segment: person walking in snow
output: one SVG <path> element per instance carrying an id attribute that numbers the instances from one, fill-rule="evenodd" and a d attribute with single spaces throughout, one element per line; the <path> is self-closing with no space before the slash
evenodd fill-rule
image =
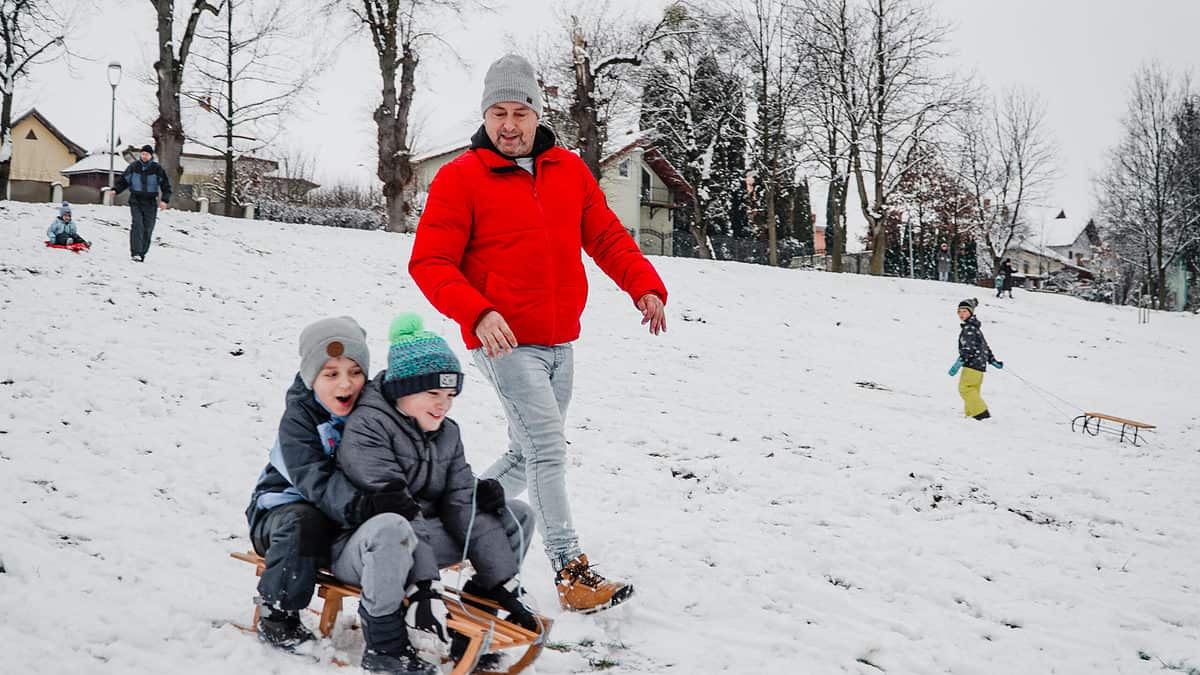
<path id="1" fill-rule="evenodd" d="M 554 568 L 560 606 L 569 611 L 593 612 L 625 601 L 634 592 L 631 584 L 601 577 L 581 549 L 571 515 L 566 487 L 565 414 L 571 397 L 573 371 L 572 344 L 578 337 L 588 288 L 581 248 L 629 295 L 653 335 L 665 330 L 666 287 L 608 205 L 595 179 L 579 156 L 557 146 L 552 130 L 538 124 L 542 113 L 541 92 L 532 66 L 520 56 L 506 55 L 492 64 L 486 73 L 481 103 L 482 125 L 472 138 L 470 150 L 442 168 L 433 180 L 417 231 L 409 268 L 412 277 L 436 309 L 456 321 L 477 366 L 495 389 L 507 416 L 510 447 L 482 476 L 498 479 L 507 495 L 520 495 L 527 487 L 548 556 Z"/>
<path id="2" fill-rule="evenodd" d="M 341 528 L 353 528 L 365 524 L 390 522 L 386 514 L 407 513 L 412 501 L 407 492 L 383 490 L 367 493 L 356 487 L 337 466 L 335 458 L 347 417 L 357 404 L 370 362 L 365 331 L 349 316 L 322 319 L 302 329 L 299 343 L 300 369 L 286 395 L 286 405 L 269 458 L 258 479 L 246 511 L 252 545 L 267 565 L 259 580 L 256 602 L 260 610 L 256 631 L 263 641 L 289 651 L 315 637 L 301 622 L 298 612 L 308 606 L 313 594 L 319 568 L 330 565 L 332 541 Z M 379 538 L 379 560 L 399 559 L 415 543 L 410 530 L 394 529 Z"/>
<path id="3" fill-rule="evenodd" d="M 389 560 L 384 570 L 370 570 L 373 563 L 366 554 L 377 549 L 375 521 L 341 534 L 334 545 L 333 574 L 346 581 L 364 586 L 359 610 L 370 630 L 365 635 L 369 647 L 386 654 L 400 653 L 406 640 L 405 623 L 446 640 L 445 613 L 439 569 L 462 561 L 465 550 L 475 574 L 461 588 L 465 593 L 493 601 L 507 612 L 507 620 L 535 633 L 542 632 L 539 620 L 521 599 L 523 593 L 517 574 L 536 527 L 532 508 L 522 502 L 507 500 L 497 479 L 477 480 L 466 459 L 459 425 L 447 416 L 463 385 L 464 375 L 455 354 L 438 334 L 424 330 L 419 315 L 406 313 L 396 316 L 389 331 L 390 346 L 387 367 L 364 386 L 358 407 L 348 420 L 336 462 L 354 484 L 364 491 L 405 490 L 413 499 L 411 510 L 388 524 L 417 534 L 416 548 L 398 560 Z M 470 638 L 452 631 L 450 657 L 456 661 L 464 657 Z M 498 670 L 498 654 L 484 656 L 492 663 L 480 670 Z"/>
<path id="4" fill-rule="evenodd" d="M 966 416 L 981 420 L 989 418 L 990 412 L 981 395 L 981 388 L 984 375 L 989 364 L 998 369 L 1003 369 L 1003 362 L 995 359 L 982 332 L 980 323 L 974 313 L 978 303 L 977 299 L 971 298 L 959 302 L 957 311 L 961 326 L 958 344 L 959 357 L 949 370 L 949 375 L 954 376 L 961 370 L 959 385 L 959 391 L 964 403 L 964 411 Z"/>
<path id="5" fill-rule="evenodd" d="M 71 207 L 68 201 L 63 201 L 58 211 L 58 217 L 49 227 L 47 231 L 47 242 L 59 246 L 66 246 L 78 243 L 90 248 L 90 243 L 85 240 L 78 234 L 76 225 L 73 220 Z"/>
<path id="6" fill-rule="evenodd" d="M 1009 258 L 1004 258 L 997 276 L 996 286 L 997 290 L 997 298 L 1001 297 L 1003 292 L 1007 290 L 1009 297 L 1012 298 L 1012 289 L 1014 282 L 1014 276 L 1016 272 Z"/>
<path id="7" fill-rule="evenodd" d="M 937 271 L 939 281 L 944 282 L 949 281 L 952 261 L 952 257 L 947 243 L 941 243 L 937 257 Z"/>
<path id="8" fill-rule="evenodd" d="M 143 262 L 151 244 L 158 211 L 167 209 L 171 198 L 172 188 L 170 180 L 163 168 L 153 159 L 153 148 L 147 144 L 141 148 L 139 159 L 131 162 L 122 174 L 116 178 L 113 195 L 119 194 L 126 189 L 130 190 L 129 206 L 131 211 L 130 249 L 132 261 Z"/>

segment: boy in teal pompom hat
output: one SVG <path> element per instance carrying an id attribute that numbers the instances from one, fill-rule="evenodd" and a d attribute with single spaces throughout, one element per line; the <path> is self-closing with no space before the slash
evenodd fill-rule
<path id="1" fill-rule="evenodd" d="M 459 425 L 446 416 L 462 389 L 464 376 L 458 358 L 441 336 L 424 329 L 420 316 L 405 312 L 394 319 L 389 330 L 388 367 L 365 386 L 355 413 L 350 417 L 336 459 L 351 482 L 368 493 L 388 485 L 406 484 L 420 511 L 408 521 L 418 541 L 410 559 L 399 561 L 399 576 L 409 579 L 407 625 L 444 637 L 446 612 L 441 600 L 440 568 L 462 561 L 464 544 L 476 574 L 463 586 L 463 592 L 491 599 L 507 611 L 507 620 L 534 632 L 541 632 L 541 620 L 524 604 L 517 574 L 536 525 L 532 509 L 522 502 L 506 500 L 498 480 L 478 481 L 465 457 Z M 461 657 L 469 641 L 452 632 L 451 657 Z M 361 542 L 339 541 L 346 551 L 361 550 Z M 332 569 L 339 578 L 353 582 L 353 578 L 345 578 L 338 560 Z M 344 564 L 345 573 L 352 575 L 353 564 Z"/>

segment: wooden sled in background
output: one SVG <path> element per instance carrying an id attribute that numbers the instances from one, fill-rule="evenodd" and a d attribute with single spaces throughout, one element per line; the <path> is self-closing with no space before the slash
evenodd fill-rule
<path id="1" fill-rule="evenodd" d="M 1100 413 L 1092 412 L 1085 412 L 1072 420 L 1072 431 L 1075 431 L 1076 423 L 1081 423 L 1081 432 L 1095 436 L 1102 432 L 1119 435 L 1120 441 L 1124 442 L 1128 436 L 1133 446 L 1138 446 L 1139 430 L 1152 430 L 1156 428 L 1154 425 Z M 1120 425 L 1119 429 L 1115 428 L 1116 423 Z M 1101 424 L 1106 421 L 1111 424 Z"/>
<path id="2" fill-rule="evenodd" d="M 465 675 L 473 672 L 481 656 L 488 651 L 521 648 L 525 648 L 520 659 L 504 671 L 479 671 L 489 675 L 518 675 L 536 660 L 546 645 L 552 622 L 549 618 L 537 615 L 544 629 L 539 633 L 534 633 L 497 617 L 477 605 L 499 610 L 500 606 L 489 600 L 464 593 L 453 587 L 445 586 L 444 602 L 449 614 L 446 626 L 470 639 L 468 648 L 452 670 L 450 675 Z M 322 636 L 329 637 L 342 607 L 342 600 L 349 597 L 360 597 L 361 589 L 357 586 L 340 581 L 327 570 L 319 570 L 317 582 L 318 586 L 317 595 L 324 600 L 320 613 L 319 630 Z M 261 576 L 265 568 L 265 560 L 253 551 L 230 553 L 231 557 L 256 565 L 256 575 Z M 259 611 L 256 605 L 250 631 L 258 623 Z"/>

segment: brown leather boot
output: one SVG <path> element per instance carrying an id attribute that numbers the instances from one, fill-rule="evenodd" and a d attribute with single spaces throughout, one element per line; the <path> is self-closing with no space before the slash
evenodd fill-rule
<path id="1" fill-rule="evenodd" d="M 582 613 L 592 613 L 620 604 L 630 597 L 634 591 L 633 585 L 624 582 L 608 580 L 596 573 L 591 567 L 585 554 L 581 554 L 559 571 L 556 580 L 556 586 L 561 607 L 566 610 Z"/>

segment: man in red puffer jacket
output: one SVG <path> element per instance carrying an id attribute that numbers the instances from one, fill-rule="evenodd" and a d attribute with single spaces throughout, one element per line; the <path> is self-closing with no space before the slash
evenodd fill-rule
<path id="1" fill-rule="evenodd" d="M 529 499 L 554 570 L 560 602 L 564 609 L 590 613 L 618 604 L 632 595 L 633 585 L 598 576 L 581 550 L 571 518 L 565 480 L 565 414 L 571 395 L 573 371 L 572 342 L 577 339 L 588 290 L 581 249 L 629 295 L 653 335 L 665 331 L 666 288 L 655 270 L 608 206 L 595 178 L 577 155 L 557 146 L 552 131 L 537 124 L 542 111 L 541 95 L 532 66 L 524 58 L 508 54 L 491 65 L 486 76 L 481 105 L 484 123 L 472 138 L 472 149 L 441 169 L 431 185 L 408 270 L 431 304 L 457 323 L 477 365 L 496 390 L 508 419 L 510 445 L 508 452 L 482 474 L 496 479 L 510 498 L 530 488 Z"/>

